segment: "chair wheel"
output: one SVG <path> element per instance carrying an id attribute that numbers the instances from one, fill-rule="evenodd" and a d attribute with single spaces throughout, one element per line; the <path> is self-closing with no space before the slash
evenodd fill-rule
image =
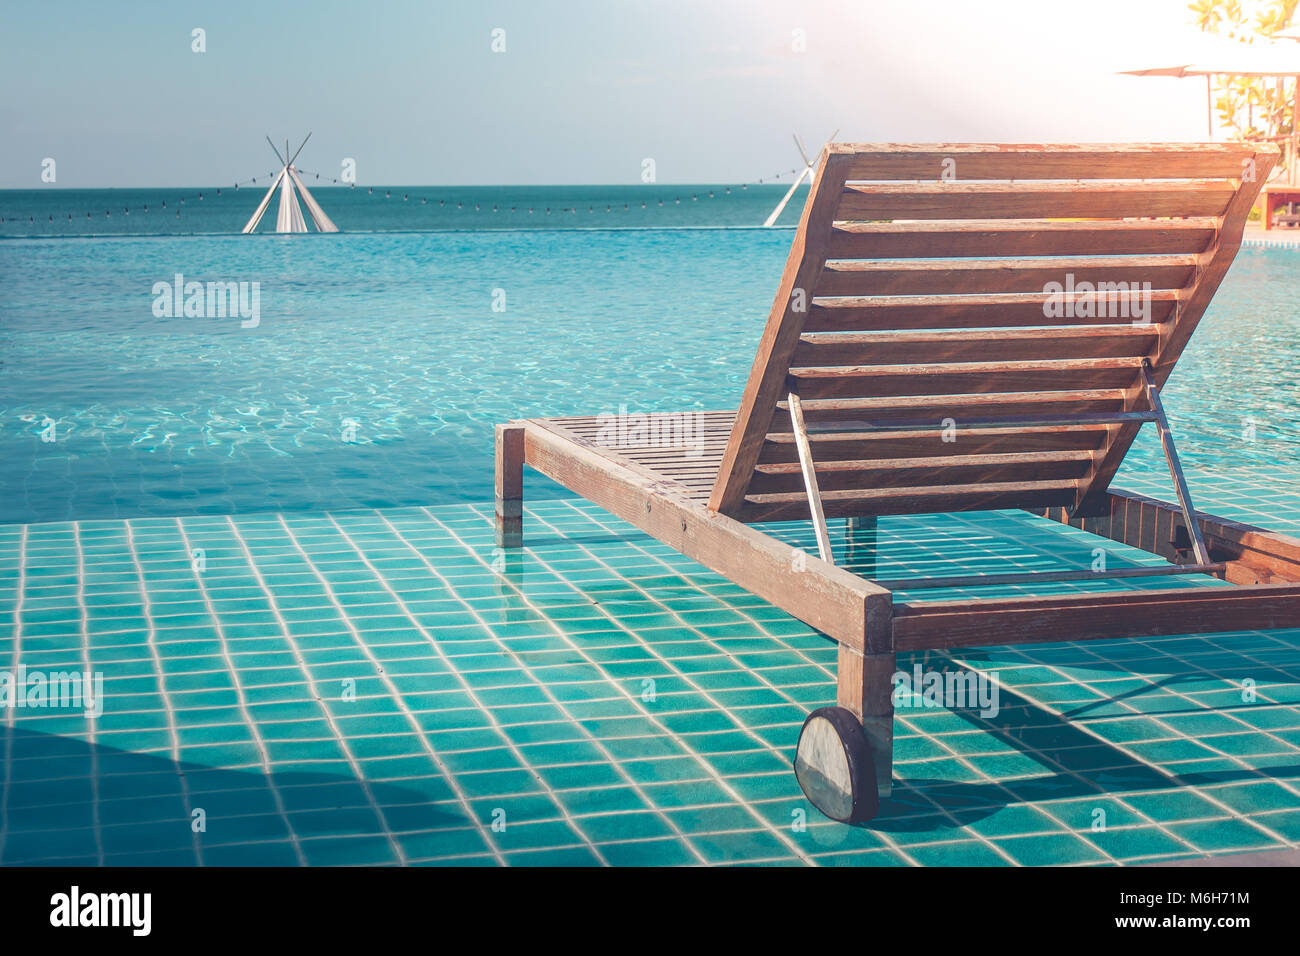
<path id="1" fill-rule="evenodd" d="M 879 806 L 875 768 L 862 726 L 848 709 L 836 706 L 820 708 L 809 715 L 802 727 L 798 742 L 794 767 L 797 779 L 806 797 L 824 815 L 839 822 L 855 824 L 871 819 L 878 813 Z"/>

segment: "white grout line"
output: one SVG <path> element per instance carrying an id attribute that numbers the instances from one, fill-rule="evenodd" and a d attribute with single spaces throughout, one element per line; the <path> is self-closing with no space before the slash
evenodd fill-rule
<path id="1" fill-rule="evenodd" d="M 134 566 L 139 584 L 139 595 L 142 613 L 146 622 L 147 640 L 157 678 L 159 691 L 167 721 L 167 731 L 171 742 L 170 756 L 178 777 L 186 813 L 186 825 L 190 826 L 192 833 L 192 842 L 197 865 L 204 866 L 201 838 L 192 823 L 193 805 L 186 775 L 182 765 L 179 734 L 175 713 L 167 695 L 165 670 L 160 652 L 157 647 L 157 629 L 148 592 L 144 570 L 135 547 L 133 530 L 129 521 L 125 521 L 126 545 Z"/>
<path id="2" fill-rule="evenodd" d="M 706 858 L 673 819 L 661 810 L 601 739 L 591 732 L 535 673 L 533 669 L 504 641 L 496 634 L 491 625 L 466 602 L 462 601 L 464 607 L 492 637 L 495 644 L 513 659 L 517 667 L 530 678 L 544 695 L 582 735 L 581 739 L 592 744 L 603 756 L 607 764 L 613 767 L 651 811 L 670 828 L 700 862 L 705 862 Z M 381 519 L 394 535 L 416 555 L 428 571 L 439 579 L 453 593 L 457 593 L 452 585 L 404 535 L 381 514 Z M 475 696 L 475 702 L 496 727 L 500 726 L 494 713 Z M 570 819 L 570 811 L 547 786 L 547 790 L 552 794 L 566 819 Z M 604 855 L 592 844 L 593 851 L 605 862 Z M 452 530 L 438 522 L 454 538 L 458 538 Z M 449 660 L 447 665 L 460 674 Z M 503 738 L 510 742 L 509 736 L 502 732 Z M 428 515 L 436 523 L 438 518 Z M 575 822 L 575 829 L 582 832 Z"/>
<path id="3" fill-rule="evenodd" d="M 307 680 L 312 694 L 325 720 L 333 733 L 353 774 L 360 785 L 390 847 L 400 865 L 407 865 L 408 861 L 404 850 L 392 831 L 385 812 L 377 800 L 360 764 L 325 701 L 321 688 L 313 676 L 294 638 L 288 623 L 283 617 L 272 590 L 267 584 L 245 540 L 239 531 L 232 517 L 227 516 L 226 521 L 240 548 L 254 576 L 264 593 L 299 668 Z"/>
<path id="4" fill-rule="evenodd" d="M 1196 741 L 1221 757 L 1228 759 L 1239 767 L 1258 777 L 1262 781 L 1267 781 L 1279 786 L 1300 797 L 1300 788 L 1292 784 L 1284 778 L 1271 775 L 1251 765 L 1237 756 L 1222 749 L 1206 744 L 1207 737 L 1197 737 Z M 1293 845 L 1291 841 L 1281 834 L 1257 824 L 1248 816 L 1212 797 L 1210 792 L 1190 785 L 1192 791 L 1218 805 L 1231 815 L 1256 827 L 1283 845 Z M 1139 711 L 1126 700 L 1120 700 L 1120 704 L 1131 711 L 1139 713 L 1171 733 L 1178 734 L 1178 730 L 1164 722 L 1158 714 Z M 1253 727 L 1230 713 L 1223 716 L 1237 721 L 1254 733 L 1278 740 L 1294 751 L 1294 746 L 1265 728 Z M 1160 685 L 1160 689 L 1166 693 L 1198 706 L 1210 713 L 1214 712 L 1198 702 L 1168 685 Z M 1133 675 L 1141 679 L 1147 679 L 1152 686 L 1157 686 L 1143 675 Z M 1051 670 L 1058 669 L 1052 665 Z M 1185 740 L 1187 735 L 1181 735 Z"/>
<path id="5" fill-rule="evenodd" d="M 509 864 L 492 832 L 477 817 L 467 796 L 434 747 L 429 743 L 426 733 L 407 704 L 399 689 L 378 660 L 315 562 L 308 557 L 286 524 L 285 529 L 297 549 L 308 562 L 310 568 L 348 629 L 356 645 L 361 649 L 376 673 L 381 679 L 428 756 L 453 790 L 467 820 L 472 821 L 489 850 L 501 865 Z"/>
<path id="6" fill-rule="evenodd" d="M 194 577 L 212 620 L 212 625 L 221 646 L 221 651 L 230 673 L 240 712 L 246 724 L 259 755 L 261 768 L 266 784 L 272 796 L 278 813 L 284 823 L 299 865 L 306 866 L 307 861 L 298 836 L 289 817 L 281 794 L 274 780 L 268 751 L 255 720 L 249 710 L 247 699 L 237 666 L 231 656 L 223 623 L 216 609 L 200 572 L 194 567 Z M 193 550 L 181 517 L 175 519 L 187 561 Z"/>
<path id="7" fill-rule="evenodd" d="M 826 665 L 778 637 L 766 635 L 806 663 L 825 674 L 833 689 L 837 679 L 835 673 Z M 1015 796 L 963 755 L 944 744 L 944 748 L 960 763 L 983 778 L 988 784 L 998 786 L 1011 798 Z M 992 840 L 974 831 L 966 831 L 1011 865 L 1019 865 L 1015 859 Z M 873 832 L 886 843 L 887 848 L 915 865 L 919 865 L 894 839 L 882 830 Z M 958 819 L 951 811 L 923 791 L 913 789 L 955 825 L 960 826 Z M 746 667 L 747 671 L 751 672 L 787 701 L 802 709 L 804 705 L 774 685 L 763 675 Z M 611 527 L 600 517 L 587 514 L 575 507 L 574 511 L 613 534 L 617 534 L 616 529 Z M 648 600 L 675 614 L 669 607 L 643 588 L 627 579 L 630 586 L 641 593 Z M 650 558 L 662 566 L 675 571 L 672 566 L 647 549 L 640 549 Z M 737 611 L 765 634 L 761 626 L 750 616 Z M 726 709 L 730 716 L 731 708 Z"/>
<path id="8" fill-rule="evenodd" d="M 551 626 L 561 638 L 595 668 L 656 726 L 698 761 L 703 768 L 713 776 L 716 784 L 731 796 L 735 802 L 805 863 L 816 866 L 816 861 L 785 832 L 757 812 L 716 768 L 698 754 L 682 737 L 667 726 L 618 680 L 613 677 L 561 628 L 551 622 Z M 783 755 L 742 723 L 738 721 L 714 698 L 650 645 L 641 640 L 633 630 L 602 606 L 597 606 L 602 615 L 619 629 L 638 640 L 644 648 L 734 722 L 737 727 L 780 758 L 785 759 Z M 550 618 L 534 604 L 508 576 L 498 574 L 498 579 L 507 584 L 529 608 L 549 622 Z M 563 576 L 536 552 L 532 552 L 532 558 L 563 581 Z M 491 571 L 490 565 L 467 544 L 458 538 L 459 542 L 474 559 Z M 589 556 L 617 576 L 621 577 L 616 570 L 587 552 Z M 577 590 L 571 582 L 568 587 Z M 425 513 L 432 517 L 426 507 Z"/>
<path id="9" fill-rule="evenodd" d="M 1080 731 L 1099 740 L 1103 744 L 1126 755 L 1133 761 L 1167 780 L 1171 787 L 1192 792 L 1218 807 L 1230 818 L 1256 827 L 1271 838 L 1289 846 L 1290 841 L 1261 826 L 1254 824 L 1249 815 L 1245 815 L 1195 786 L 1178 782 L 1177 777 L 1131 751 L 1128 742 L 1116 742 L 1097 733 L 1085 724 L 1078 724 Z M 1171 824 L 1164 823 L 1128 803 L 1122 796 L 1103 790 L 1102 795 L 1114 800 L 1129 810 L 1146 819 L 1164 834 L 1191 847 L 1200 856 L 1205 852 L 1191 842 L 1168 829 L 1172 825 L 1179 825 L 1188 821 L 1178 820 Z M 1120 705 L 1125 707 L 1135 716 L 1141 716 L 1161 725 L 1177 739 L 1189 739 L 1150 714 L 1136 709 L 1125 701 L 1117 700 Z M 1070 679 L 1068 673 L 1056 665 L 1042 662 L 1035 665 Z M 1232 758 L 1235 762 L 1260 775 L 1262 779 L 1281 784 L 1282 780 L 1264 774 L 1259 770 Z M 1035 702 L 1053 717 L 1062 717 L 1053 703 Z M 1072 641 L 1069 646 L 1081 651 L 1086 649 Z M 1232 756 L 1216 748 L 1208 748 L 1223 756 Z M 1140 680 L 1142 675 L 1134 673 L 1129 675 Z M 1263 733 L 1262 728 L 1253 728 L 1256 733 Z M 1143 740 L 1130 743 L 1138 744 L 1150 742 Z M 1062 768 L 1073 776 L 1078 776 L 1066 768 Z M 1105 659 L 1095 654 L 1100 661 Z M 1208 738 L 1200 737 L 1199 742 Z"/>
<path id="10" fill-rule="evenodd" d="M 1189 847 L 1192 851 L 1199 852 L 1194 844 L 1168 829 L 1154 818 L 1127 803 L 1121 796 L 1107 791 L 1095 781 L 1071 769 L 1060 761 L 1048 760 L 1035 749 L 1033 753 L 1046 762 L 1056 766 L 1060 771 L 1095 791 L 1097 795 L 1107 797 L 1120 804 L 1135 815 L 1145 819 L 1170 838 Z M 962 754 L 948 744 L 941 736 L 928 735 L 914 722 L 908 721 L 900 714 L 899 719 L 914 730 L 918 735 L 938 745 L 960 763 L 1006 794 L 1015 804 L 1024 802 L 1003 783 L 991 777 L 968 758 L 975 755 Z M 1069 825 L 1050 809 L 1050 803 L 1037 802 L 1032 805 L 1041 813 L 1060 824 L 1063 831 L 1084 840 L 1087 845 L 1113 862 L 1120 862 L 1109 851 L 1079 835 L 1078 828 Z M 923 791 L 913 790 L 955 823 L 956 819 L 951 812 Z M 972 831 L 967 831 L 991 846 L 996 852 L 1014 862 L 997 844 Z M 1032 704 L 1043 706 L 1040 702 L 1032 700 L 1022 687 L 1014 690 Z M 965 661 L 959 661 L 949 655 L 953 662 L 979 673 L 978 668 Z M 1148 768 L 1152 765 L 1133 754 L 1124 751 L 1129 758 Z M 1077 686 L 1079 682 L 1074 680 L 1067 674 L 1061 674 L 1064 684 Z M 1114 746 L 1111 742 L 1090 731 L 1090 736 L 1110 746 Z M 809 660 L 811 664 L 820 668 L 829 675 L 831 671 L 817 661 Z M 591 518 L 595 523 L 612 531 L 609 526 L 597 518 Z M 590 518 L 586 513 L 575 507 L 576 512 Z M 659 561 L 666 567 L 672 567 L 665 562 Z M 1171 733 L 1177 733 L 1170 728 Z"/>
<path id="11" fill-rule="evenodd" d="M 98 866 L 105 865 L 100 809 L 99 763 L 97 740 L 97 729 L 94 717 L 87 715 L 85 719 L 87 742 L 90 760 L 90 779 L 92 799 L 92 814 Z M 77 559 L 77 603 L 80 615 L 82 656 L 83 668 L 86 675 L 93 673 L 90 647 L 89 624 L 89 613 L 85 598 L 86 565 L 80 534 L 80 523 L 75 521 L 71 523 Z"/>
<path id="12" fill-rule="evenodd" d="M 5 750 L 2 791 L 0 795 L 0 865 L 4 865 L 4 851 L 9 829 L 9 802 L 12 783 L 14 736 L 17 707 L 9 707 L 5 717 Z M 16 673 L 21 661 L 22 641 L 22 616 L 26 591 L 26 569 L 29 527 L 23 524 L 19 542 L 18 574 L 14 612 L 13 648 L 11 666 L 16 681 Z M 19 692 L 16 686 L 13 692 Z"/>

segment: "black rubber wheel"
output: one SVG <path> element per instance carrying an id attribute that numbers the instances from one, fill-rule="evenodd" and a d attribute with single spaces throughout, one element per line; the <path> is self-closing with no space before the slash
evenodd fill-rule
<path id="1" fill-rule="evenodd" d="M 823 707 L 810 714 L 803 724 L 799 738 L 794 765 L 796 776 L 806 797 L 824 815 L 839 822 L 854 824 L 872 819 L 878 812 L 879 806 L 875 768 L 862 726 L 855 716 L 844 707 Z"/>

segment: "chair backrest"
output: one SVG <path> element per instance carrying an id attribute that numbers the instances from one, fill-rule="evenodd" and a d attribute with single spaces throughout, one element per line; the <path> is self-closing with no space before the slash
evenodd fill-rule
<path id="1" fill-rule="evenodd" d="M 1013 145 L 997 144 L 871 145 L 830 144 L 823 153 L 721 465 L 709 507 L 747 521 L 807 518 L 808 508 L 786 396 L 793 391 L 801 400 L 827 516 L 1066 506 L 1083 515 L 1099 505 L 1140 424 L 1116 414 L 1144 410 L 1143 362 L 1162 386 L 1237 252 L 1247 215 L 1279 155 L 1273 145 L 1228 144 Z"/>

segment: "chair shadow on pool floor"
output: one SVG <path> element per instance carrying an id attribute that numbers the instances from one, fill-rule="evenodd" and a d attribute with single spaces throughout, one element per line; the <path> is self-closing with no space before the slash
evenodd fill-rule
<path id="1" fill-rule="evenodd" d="M 430 777 L 417 781 L 423 788 L 371 782 L 365 786 L 355 777 L 327 773 L 288 771 L 271 774 L 206 766 L 123 750 L 72 738 L 14 728 L 0 731 L 0 760 L 9 757 L 10 776 L 2 779 L 0 865 L 130 865 L 328 865 L 332 863 L 398 863 L 394 846 L 399 840 L 408 858 L 488 853 L 476 823 L 432 804 L 452 797 L 444 782 Z M 204 832 L 195 832 L 195 810 L 202 810 Z M 401 836 L 389 839 L 383 824 Z"/>
<path id="2" fill-rule="evenodd" d="M 898 668 L 907 673 L 918 663 L 925 669 L 964 671 L 970 663 L 985 672 L 1007 667 L 1066 669 L 1055 681 L 1077 692 L 1083 703 L 1060 705 L 1060 714 L 1000 681 L 997 715 L 983 717 L 973 708 L 955 708 L 943 711 L 994 738 L 970 762 L 988 761 L 984 783 L 916 775 L 924 763 L 908 762 L 906 737 L 898 737 L 893 794 L 863 829 L 900 832 L 951 830 L 985 819 L 1012 805 L 1121 798 L 1126 792 L 1166 793 L 1222 784 L 1300 778 L 1300 749 L 1292 760 L 1274 755 L 1233 765 L 1202 747 L 1206 770 L 1170 770 L 1158 760 L 1146 761 L 1106 738 L 1106 728 L 1087 729 L 1091 717 L 1210 719 L 1234 714 L 1242 719 L 1236 733 L 1263 735 L 1267 730 L 1250 722 L 1250 707 L 1293 706 L 1294 693 L 1283 694 L 1275 704 L 1240 705 L 1203 704 L 1184 693 L 1240 692 L 1240 683 L 1249 677 L 1262 691 L 1280 685 L 1295 686 L 1300 668 L 1300 632 L 1286 631 L 1267 636 L 1257 634 L 1154 638 L 1147 641 L 964 650 L 958 655 L 935 651 L 899 655 Z M 551 580 L 527 600 L 529 549 L 507 549 L 505 566 L 498 569 L 499 613 L 504 621 L 539 622 L 579 601 L 612 609 L 634 605 L 668 612 L 685 599 L 699 600 L 703 592 L 688 576 L 666 566 L 618 574 L 605 580 L 565 581 L 559 594 Z M 1042 776 L 1002 773 L 997 765 L 1002 758 L 1039 763 Z M 1168 729 L 1156 741 L 1196 749 L 1198 732 Z M 589 544 L 626 544 L 637 536 L 596 534 L 583 539 Z M 535 553 L 541 544 L 575 544 L 575 538 L 541 538 L 525 539 Z M 1090 682 L 1118 681 L 1124 688 L 1109 695 Z M 1166 692 L 1177 706 L 1163 709 L 1149 698 Z M 825 704 L 834 703 L 834 682 L 828 673 Z M 729 602 L 703 591 L 725 611 Z M 796 725 L 790 731 L 791 755 L 799 732 Z M 899 709 L 898 716 L 906 721 L 918 712 Z M 950 727 L 933 735 L 941 744 Z M 1193 764 L 1195 756 L 1167 762 Z M 581 643 L 581 631 L 569 636 Z"/>
<path id="3" fill-rule="evenodd" d="M 863 826 L 869 830 L 908 832 L 966 826 L 1014 804 L 1046 804 L 1059 801 L 1123 799 L 1127 792 L 1160 793 L 1225 784 L 1300 779 L 1300 753 L 1291 761 L 1272 757 L 1225 768 L 1231 758 L 1216 759 L 1207 751 L 1206 761 L 1212 768 L 1174 772 L 1155 762 L 1146 762 L 1096 734 L 1087 731 L 1083 722 L 1093 712 L 1109 710 L 1112 717 L 1119 710 L 1113 705 L 1139 699 L 1143 694 L 1175 689 L 1180 682 L 1213 679 L 1224 683 L 1247 675 L 1261 684 L 1270 681 L 1295 682 L 1294 672 L 1242 660 L 1240 667 L 1228 666 L 1213 673 L 1191 664 L 1170 657 L 1159 664 L 1162 675 L 1148 684 L 1055 713 L 1002 684 L 997 715 L 984 717 L 971 707 L 946 711 L 993 737 L 1009 753 L 1041 764 L 1044 775 L 974 783 L 912 775 L 906 765 L 897 769 L 893 796 L 882 801 L 880 815 Z M 1136 718 L 1236 714 L 1234 708 L 1200 707 L 1190 701 L 1178 710 L 1154 710 L 1131 714 Z M 964 665 L 939 651 L 908 657 L 906 666 L 963 671 Z M 1084 809 L 1077 828 L 1086 830 L 1091 822 L 1084 803 L 1077 804 Z M 962 654 L 966 661 L 996 654 L 992 651 Z M 1195 744 L 1197 738 L 1170 731 L 1168 736 Z M 1240 732 L 1267 732 L 1244 721 Z M 1128 670 L 1121 661 L 1114 666 L 1124 673 L 1140 674 L 1140 669 Z M 1239 713 L 1248 714 L 1250 705 L 1242 705 Z M 1155 823 L 1179 822 L 1156 819 Z"/>

